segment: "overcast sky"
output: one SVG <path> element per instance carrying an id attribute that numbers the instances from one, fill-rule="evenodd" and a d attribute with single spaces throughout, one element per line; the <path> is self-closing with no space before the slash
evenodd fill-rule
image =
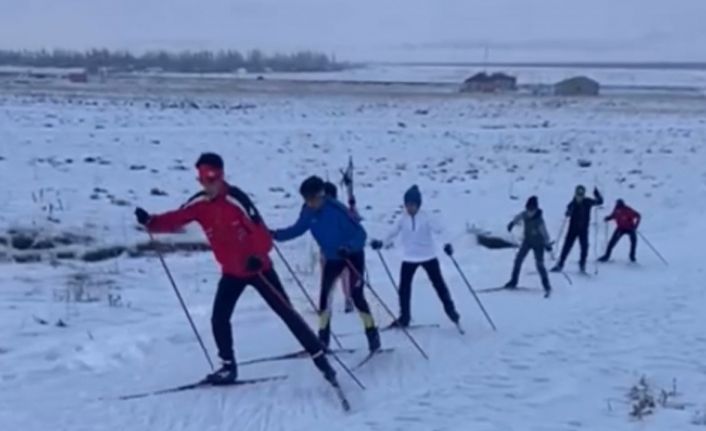
<path id="1" fill-rule="evenodd" d="M 482 61 L 487 46 L 491 61 L 647 60 L 706 61 L 706 0 L 344 0 L 0 0 L 0 48 L 78 48 L 103 47 L 139 50 L 158 48 L 178 49 L 233 48 L 244 50 L 259 48 L 269 52 L 314 49 L 337 54 L 341 59 L 360 60 Z"/>

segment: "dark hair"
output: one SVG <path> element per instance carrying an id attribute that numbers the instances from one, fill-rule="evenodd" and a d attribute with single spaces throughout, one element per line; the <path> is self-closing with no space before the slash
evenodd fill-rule
<path id="1" fill-rule="evenodd" d="M 220 170 L 224 170 L 224 164 L 223 160 L 219 154 L 213 153 L 202 153 L 198 159 L 195 165 L 197 168 L 202 165 L 204 165 L 215 168 Z"/>
<path id="2" fill-rule="evenodd" d="M 336 199 L 338 194 L 338 189 L 336 185 L 328 181 L 324 183 L 324 191 L 325 195 L 331 198 Z"/>
<path id="3" fill-rule="evenodd" d="M 308 198 L 313 197 L 323 192 L 324 192 L 324 181 L 320 178 L 316 176 L 311 176 L 303 181 L 300 187 L 300 193 L 304 198 Z"/>
<path id="4" fill-rule="evenodd" d="M 532 196 L 527 200 L 526 205 L 526 209 L 538 209 L 539 205 L 538 204 L 538 200 L 537 196 Z"/>

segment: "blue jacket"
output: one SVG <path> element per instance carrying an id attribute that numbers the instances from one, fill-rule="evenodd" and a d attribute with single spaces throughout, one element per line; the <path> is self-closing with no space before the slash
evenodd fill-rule
<path id="1" fill-rule="evenodd" d="M 310 230 L 326 259 L 331 260 L 340 260 L 338 250 L 344 246 L 352 252 L 364 251 L 367 235 L 359 220 L 353 218 L 346 207 L 338 201 L 327 198 L 321 208 L 317 210 L 312 209 L 305 205 L 303 206 L 298 220 L 290 227 L 273 231 L 273 238 L 279 242 L 288 241 L 301 236 Z"/>

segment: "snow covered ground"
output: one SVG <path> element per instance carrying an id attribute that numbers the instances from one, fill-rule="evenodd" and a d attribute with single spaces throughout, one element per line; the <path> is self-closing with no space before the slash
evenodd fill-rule
<path id="1" fill-rule="evenodd" d="M 481 249 L 466 231 L 469 225 L 499 233 L 531 194 L 538 194 L 553 236 L 558 230 L 575 184 L 598 185 L 609 200 L 599 217 L 620 197 L 643 213 L 642 233 L 671 261 L 667 268 L 641 242 L 636 266 L 626 264 L 627 245 L 620 244 L 613 263 L 601 266 L 597 277 L 578 277 L 573 258 L 567 269 L 575 284 L 569 286 L 561 276 L 552 276 L 556 295 L 545 301 L 538 292 L 480 294 L 499 331 L 493 333 L 451 263 L 443 257 L 444 270 L 468 333 L 460 337 L 448 323 L 422 272 L 417 276 L 412 300 L 416 323 L 441 323 L 441 328 L 413 332 L 432 359 L 426 362 L 401 334 L 383 333 L 383 343 L 396 351 L 375 359 L 358 373 L 368 389 L 362 392 L 340 372 L 354 409 L 346 416 L 309 362 L 299 360 L 241 367 L 242 377 L 288 374 L 288 381 L 236 388 L 198 390 L 131 401 L 116 400 L 121 395 L 197 381 L 209 370 L 156 258 L 120 258 L 96 264 L 70 260 L 53 264 L 0 263 L 0 425 L 1 430 L 316 430 L 334 427 L 350 430 L 695 430 L 706 406 L 706 346 L 702 257 L 698 248 L 705 224 L 706 198 L 706 104 L 696 99 L 600 98 L 591 100 L 399 95 L 248 95 L 188 94 L 201 108 L 174 106 L 155 97 L 48 94 L 42 95 L 5 95 L 0 98 L 0 237 L 10 228 L 86 234 L 100 245 L 127 245 L 145 240 L 131 218 L 134 204 L 156 212 L 176 207 L 196 189 L 192 164 L 200 152 L 210 150 L 224 154 L 229 178 L 251 193 L 272 227 L 292 223 L 301 204 L 296 192 L 300 181 L 312 172 L 335 179 L 351 153 L 355 157 L 358 200 L 371 238 L 383 235 L 400 209 L 402 192 L 414 182 L 422 188 L 425 208 L 441 212 L 459 262 L 476 289 L 497 286 L 507 281 L 514 251 Z M 254 292 L 247 292 L 233 318 L 239 360 L 293 351 L 297 344 Z M 167 259 L 212 353 L 208 313 L 219 272 L 209 253 L 170 254 Z M 628 392 L 644 375 L 656 394 L 676 388 L 676 395 L 641 421 L 631 419 Z M 306 239 L 283 247 L 313 295 L 319 275 L 310 272 L 312 242 Z M 349 347 L 365 346 L 358 317 L 343 314 L 340 294 L 333 326 Z M 395 295 L 375 254 L 369 253 L 370 279 L 383 298 L 396 309 Z M 279 261 L 277 266 L 298 308 L 313 325 L 317 319 Z M 521 284 L 536 288 L 540 283 L 528 258 Z M 395 272 L 400 257 L 395 249 L 385 253 Z M 377 304 L 373 311 L 382 325 L 390 319 Z M 602 223 L 596 237 L 602 249 L 606 232 Z M 197 228 L 180 236 L 201 240 Z M 361 354 L 341 355 L 353 365 Z M 591 161 L 591 167 L 579 168 L 578 159 Z M 168 195 L 151 194 L 156 187 Z"/>

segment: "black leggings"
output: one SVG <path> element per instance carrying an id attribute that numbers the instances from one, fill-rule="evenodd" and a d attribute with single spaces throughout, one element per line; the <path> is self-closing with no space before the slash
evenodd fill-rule
<path id="1" fill-rule="evenodd" d="M 637 237 L 635 229 L 629 230 L 616 229 L 613 234 L 609 242 L 605 255 L 606 258 L 610 258 L 611 255 L 614 248 L 618 242 L 624 235 L 628 235 L 630 240 L 630 258 L 634 260 L 635 258 L 637 242 Z"/>
<path id="2" fill-rule="evenodd" d="M 321 285 L 319 305 L 320 321 L 320 329 L 324 329 L 329 327 L 331 318 L 330 305 L 330 297 L 333 286 L 345 268 L 348 268 L 349 262 L 355 270 L 349 269 L 354 277 L 355 276 L 356 284 L 350 286 L 352 300 L 361 317 L 366 328 L 373 328 L 375 324 L 371 314 L 370 309 L 364 294 L 364 282 L 358 275 L 362 276 L 365 272 L 365 257 L 364 252 L 359 252 L 351 255 L 347 260 L 339 259 L 326 259 L 324 267 Z"/>
<path id="3" fill-rule="evenodd" d="M 559 266 L 563 267 L 568 256 L 576 240 L 579 240 L 581 252 L 580 253 L 580 267 L 585 267 L 589 249 L 589 234 L 588 227 L 584 229 L 570 229 L 567 234 L 561 253 L 559 262 Z"/>
<path id="4" fill-rule="evenodd" d="M 232 332 L 230 320 L 236 304 L 240 296 L 248 285 L 253 286 L 273 311 L 279 316 L 299 342 L 309 354 L 318 356 L 322 351 L 321 345 L 315 334 L 293 307 L 287 295 L 284 290 L 277 274 L 274 270 L 269 270 L 258 276 L 247 278 L 239 278 L 227 275 L 223 275 L 219 283 L 213 306 L 212 318 L 211 318 L 213 334 L 218 348 L 220 358 L 225 361 L 235 361 Z"/>
<path id="5" fill-rule="evenodd" d="M 411 288 L 414 275 L 418 267 L 422 267 L 427 274 L 441 302 L 448 317 L 455 322 L 459 319 L 459 317 L 449 291 L 442 275 L 438 259 L 434 259 L 419 263 L 403 262 L 401 267 L 399 299 L 400 303 L 400 314 L 399 318 L 401 323 L 408 324 L 411 318 L 410 306 L 411 300 Z"/>

